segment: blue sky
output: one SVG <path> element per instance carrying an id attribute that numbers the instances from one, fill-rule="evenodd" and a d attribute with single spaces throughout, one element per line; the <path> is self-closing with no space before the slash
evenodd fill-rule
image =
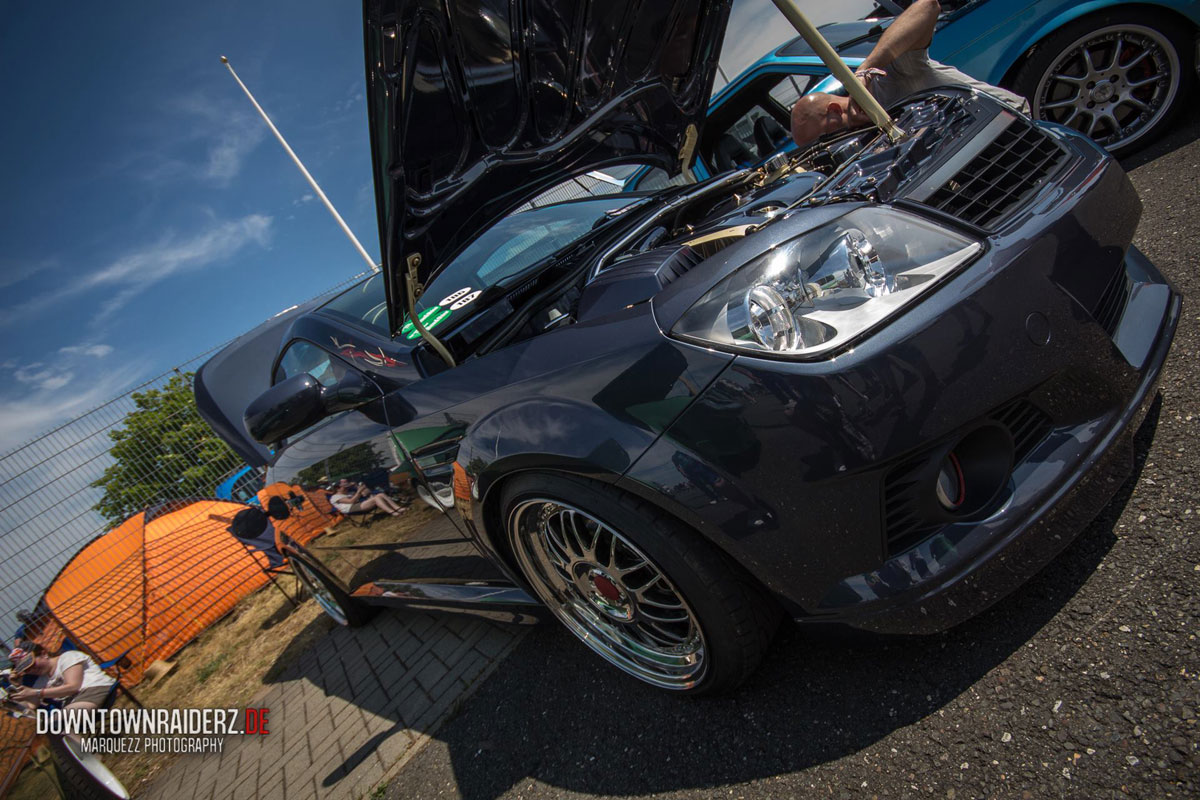
<path id="1" fill-rule="evenodd" d="M 0 87 L 7 107 L 0 133 L 0 341 L 0 453 L 256 325 L 269 316 L 361 272 L 364 267 L 217 59 L 226 54 L 371 254 L 378 255 L 363 87 L 361 12 L 357 3 L 300 2 L 120 3 L 78 8 L 4 0 L 0 30 Z M 737 0 L 722 63 L 730 78 L 759 54 L 790 37 L 789 28 L 768 0 Z M 805 3 L 817 22 L 862 14 L 871 4 L 810 2 Z"/>

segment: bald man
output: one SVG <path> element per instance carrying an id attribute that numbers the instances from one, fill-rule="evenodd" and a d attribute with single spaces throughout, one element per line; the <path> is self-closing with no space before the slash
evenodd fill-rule
<path id="1" fill-rule="evenodd" d="M 910 7 L 898 16 L 882 35 L 874 48 L 856 71 L 873 96 L 886 108 L 915 92 L 947 85 L 962 85 L 990 95 L 1026 115 L 1030 107 L 1025 99 L 1007 90 L 978 81 L 953 68 L 929 59 L 927 52 L 941 8 L 938 0 L 915 0 Z M 802 97 L 792 106 L 791 127 L 793 139 L 802 147 L 823 135 L 870 124 L 869 117 L 849 98 L 814 91 Z"/>

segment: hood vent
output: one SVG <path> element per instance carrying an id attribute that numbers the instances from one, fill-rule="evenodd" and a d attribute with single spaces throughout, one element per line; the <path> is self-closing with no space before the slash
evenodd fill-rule
<path id="1" fill-rule="evenodd" d="M 686 245 L 673 245 L 654 249 L 619 260 L 604 271 L 586 287 L 579 303 L 577 318 L 581 320 L 598 317 L 649 299 L 705 259 L 698 250 Z"/>

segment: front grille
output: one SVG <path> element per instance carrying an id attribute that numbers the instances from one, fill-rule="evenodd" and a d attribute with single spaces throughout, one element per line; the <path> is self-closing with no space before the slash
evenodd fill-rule
<path id="1" fill-rule="evenodd" d="M 1110 337 L 1114 336 L 1121 317 L 1128 302 L 1130 294 L 1130 286 L 1125 269 L 1121 267 L 1114 275 L 1106 287 L 1100 298 L 1091 312 L 1096 321 L 1100 324 Z"/>
<path id="2" fill-rule="evenodd" d="M 993 227 L 1035 193 L 1066 158 L 1066 153 L 1043 131 L 1021 119 L 1016 119 L 959 172 L 929 198 L 928 204 L 967 222 L 985 228 Z"/>
<path id="3" fill-rule="evenodd" d="M 929 486 L 920 480 L 922 472 L 928 467 L 932 451 L 926 450 L 911 457 L 890 470 L 885 478 L 883 490 L 883 517 L 887 557 L 903 552 L 929 537 L 945 524 L 942 520 L 930 520 L 921 513 L 921 492 L 929 491 Z M 1007 429 L 1014 442 L 1014 466 L 1023 462 L 1052 431 L 1052 422 L 1048 416 L 1025 398 L 1018 398 L 1000 407 L 985 418 L 996 421 Z"/>

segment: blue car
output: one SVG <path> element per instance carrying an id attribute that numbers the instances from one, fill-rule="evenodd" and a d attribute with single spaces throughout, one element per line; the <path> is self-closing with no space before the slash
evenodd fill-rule
<path id="1" fill-rule="evenodd" d="M 943 12 L 930 51 L 932 57 L 987 82 L 1006 87 L 1029 99 L 1034 118 L 1068 126 L 1089 136 L 1120 158 L 1160 135 L 1180 109 L 1193 84 L 1200 8 L 1195 0 L 1157 0 L 1137 4 L 1112 0 L 943 0 Z M 799 96 L 813 90 L 837 92 L 841 87 L 806 43 L 799 37 L 768 53 L 713 96 L 693 169 L 697 179 L 763 162 L 777 151 L 794 149 L 789 136 L 789 109 Z M 821 32 L 852 68 L 868 55 L 896 13 L 909 2 L 885 2 L 867 19 L 821 26 Z M 664 171 L 642 169 L 630 177 L 626 189 L 658 189 L 668 182 Z"/>
<path id="2" fill-rule="evenodd" d="M 214 494 L 219 499 L 241 502 L 256 506 L 260 505 L 257 494 L 264 486 L 264 482 L 261 470 L 245 465 L 231 472 L 215 489 Z"/>

